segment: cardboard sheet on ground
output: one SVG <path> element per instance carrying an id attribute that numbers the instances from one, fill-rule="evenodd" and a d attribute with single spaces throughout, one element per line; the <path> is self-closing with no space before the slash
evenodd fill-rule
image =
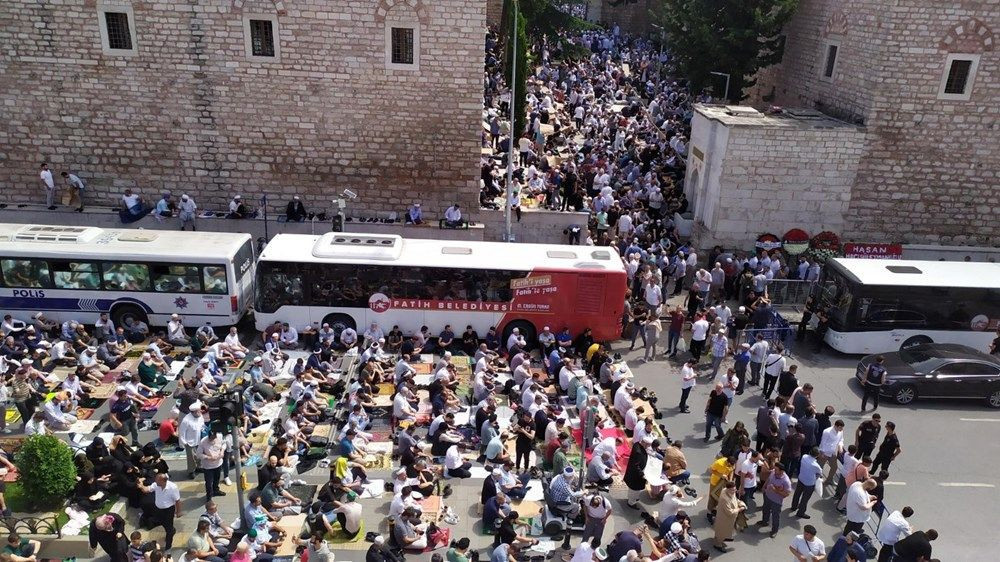
<path id="1" fill-rule="evenodd" d="M 386 442 L 369 442 L 365 447 L 368 453 L 374 454 L 391 453 L 393 448 L 393 442 Z"/>
<path id="2" fill-rule="evenodd" d="M 385 479 L 374 479 L 363 485 L 363 489 L 360 495 L 361 498 L 381 498 L 385 491 Z"/>
<path id="3" fill-rule="evenodd" d="M 480 466 L 474 466 L 470 468 L 471 479 L 484 479 L 490 475 L 490 471 L 487 471 L 484 467 Z"/>
<path id="4" fill-rule="evenodd" d="M 543 485 L 541 481 L 537 479 L 533 479 L 528 482 L 526 489 L 527 489 L 524 499 L 524 501 L 544 501 L 544 494 Z"/>

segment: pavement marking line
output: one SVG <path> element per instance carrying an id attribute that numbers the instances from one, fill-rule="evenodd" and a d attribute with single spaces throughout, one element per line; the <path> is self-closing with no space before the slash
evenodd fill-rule
<path id="1" fill-rule="evenodd" d="M 907 482 L 888 481 L 884 481 L 883 484 L 889 486 L 905 486 Z"/>
<path id="2" fill-rule="evenodd" d="M 1000 422 L 1000 418 L 959 418 L 959 421 L 980 422 Z"/>
<path id="3" fill-rule="evenodd" d="M 996 486 L 992 484 L 980 483 L 965 483 L 957 482 L 955 483 L 939 483 L 939 486 L 946 487 L 961 487 L 984 488 L 995 488 Z"/>

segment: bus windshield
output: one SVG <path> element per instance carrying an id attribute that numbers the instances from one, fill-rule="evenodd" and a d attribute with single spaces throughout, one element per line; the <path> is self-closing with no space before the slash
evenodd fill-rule
<path id="1" fill-rule="evenodd" d="M 830 319 L 836 324 L 842 325 L 846 323 L 854 298 L 851 283 L 839 272 L 828 266 L 825 271 L 824 277 L 819 287 L 819 306 L 826 308 Z"/>

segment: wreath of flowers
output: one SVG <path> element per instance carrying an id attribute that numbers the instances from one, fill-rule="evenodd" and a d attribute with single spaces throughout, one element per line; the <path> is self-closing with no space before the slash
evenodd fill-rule
<path id="1" fill-rule="evenodd" d="M 763 249 L 769 252 L 772 250 L 777 249 L 782 247 L 781 239 L 771 233 L 763 233 L 756 240 L 754 246 L 757 249 Z"/>
<path id="2" fill-rule="evenodd" d="M 783 240 L 783 249 L 788 256 L 794 257 L 804 253 L 809 249 L 810 237 L 803 229 L 794 228 L 785 233 Z"/>
<path id="3" fill-rule="evenodd" d="M 813 237 L 810 243 L 810 248 L 814 250 L 830 250 L 836 253 L 840 251 L 840 239 L 835 233 L 828 231 L 823 231 Z"/>

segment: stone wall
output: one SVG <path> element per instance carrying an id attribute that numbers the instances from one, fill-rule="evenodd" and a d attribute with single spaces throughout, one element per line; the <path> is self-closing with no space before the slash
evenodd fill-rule
<path id="1" fill-rule="evenodd" d="M 455 200 L 468 209 L 478 209 L 482 57 L 486 4 L 461 0 L 189 0 L 170 2 L 115 0 L 6 0 L 0 4 L 0 113 L 4 122 L 0 129 L 0 190 L 5 201 L 41 200 L 38 163 L 49 160 L 55 173 L 71 170 L 87 181 L 89 201 L 113 206 L 126 186 L 140 189 L 151 200 L 161 189 L 193 193 L 203 208 L 222 209 L 234 192 L 252 200 L 267 192 L 279 206 L 293 193 L 301 194 L 308 205 L 325 208 L 334 195 L 347 187 L 360 195 L 353 207 L 364 210 L 401 210 L 413 200 L 422 200 L 428 213 L 435 216 Z M 97 10 L 104 5 L 132 10 L 136 41 L 135 55 L 104 54 Z M 279 62 L 249 61 L 244 33 L 244 16 L 276 17 Z M 386 27 L 401 20 L 418 28 L 418 70 L 388 69 Z"/>
<path id="2" fill-rule="evenodd" d="M 698 180 L 701 191 L 695 202 L 696 227 L 693 236 L 697 247 L 707 248 L 717 244 L 732 248 L 742 248 L 765 232 L 781 235 L 794 226 L 813 234 L 826 230 L 843 232 L 848 220 L 847 214 L 853 185 L 865 144 L 865 129 L 844 124 L 837 126 L 809 126 L 792 119 L 760 118 L 761 124 L 751 124 L 749 117 L 738 124 L 723 123 L 704 117 L 703 109 L 698 109 L 693 120 L 691 151 L 704 154 L 701 173 L 693 174 L 694 155 L 689 162 L 688 177 L 705 176 Z"/>
<path id="3" fill-rule="evenodd" d="M 786 29 L 786 49 L 783 64 L 763 74 L 750 99 L 759 107 L 770 103 L 816 108 L 830 115 L 864 123 L 870 132 L 853 189 L 844 235 L 859 240 L 974 245 L 994 245 L 1000 242 L 995 216 L 1000 204 L 1000 153 L 994 148 L 1000 144 L 1000 53 L 996 50 L 995 33 L 1000 32 L 1000 16 L 996 3 L 973 0 L 939 3 L 916 0 L 802 0 L 798 12 Z M 981 56 L 969 101 L 939 99 L 948 53 L 972 53 Z M 825 48 L 830 42 L 840 42 L 836 68 L 831 80 L 820 77 Z"/>
<path id="4" fill-rule="evenodd" d="M 498 26 L 501 22 L 504 0 L 486 0 L 487 6 L 486 4 L 487 24 L 493 26 Z"/>
<path id="5" fill-rule="evenodd" d="M 611 6 L 608 0 L 600 0 L 600 9 L 597 16 L 598 20 L 611 29 L 616 23 L 624 31 L 638 35 L 649 33 L 652 28 L 651 24 L 653 21 L 649 11 L 658 3 L 654 0 L 630 0 L 619 6 Z"/>

